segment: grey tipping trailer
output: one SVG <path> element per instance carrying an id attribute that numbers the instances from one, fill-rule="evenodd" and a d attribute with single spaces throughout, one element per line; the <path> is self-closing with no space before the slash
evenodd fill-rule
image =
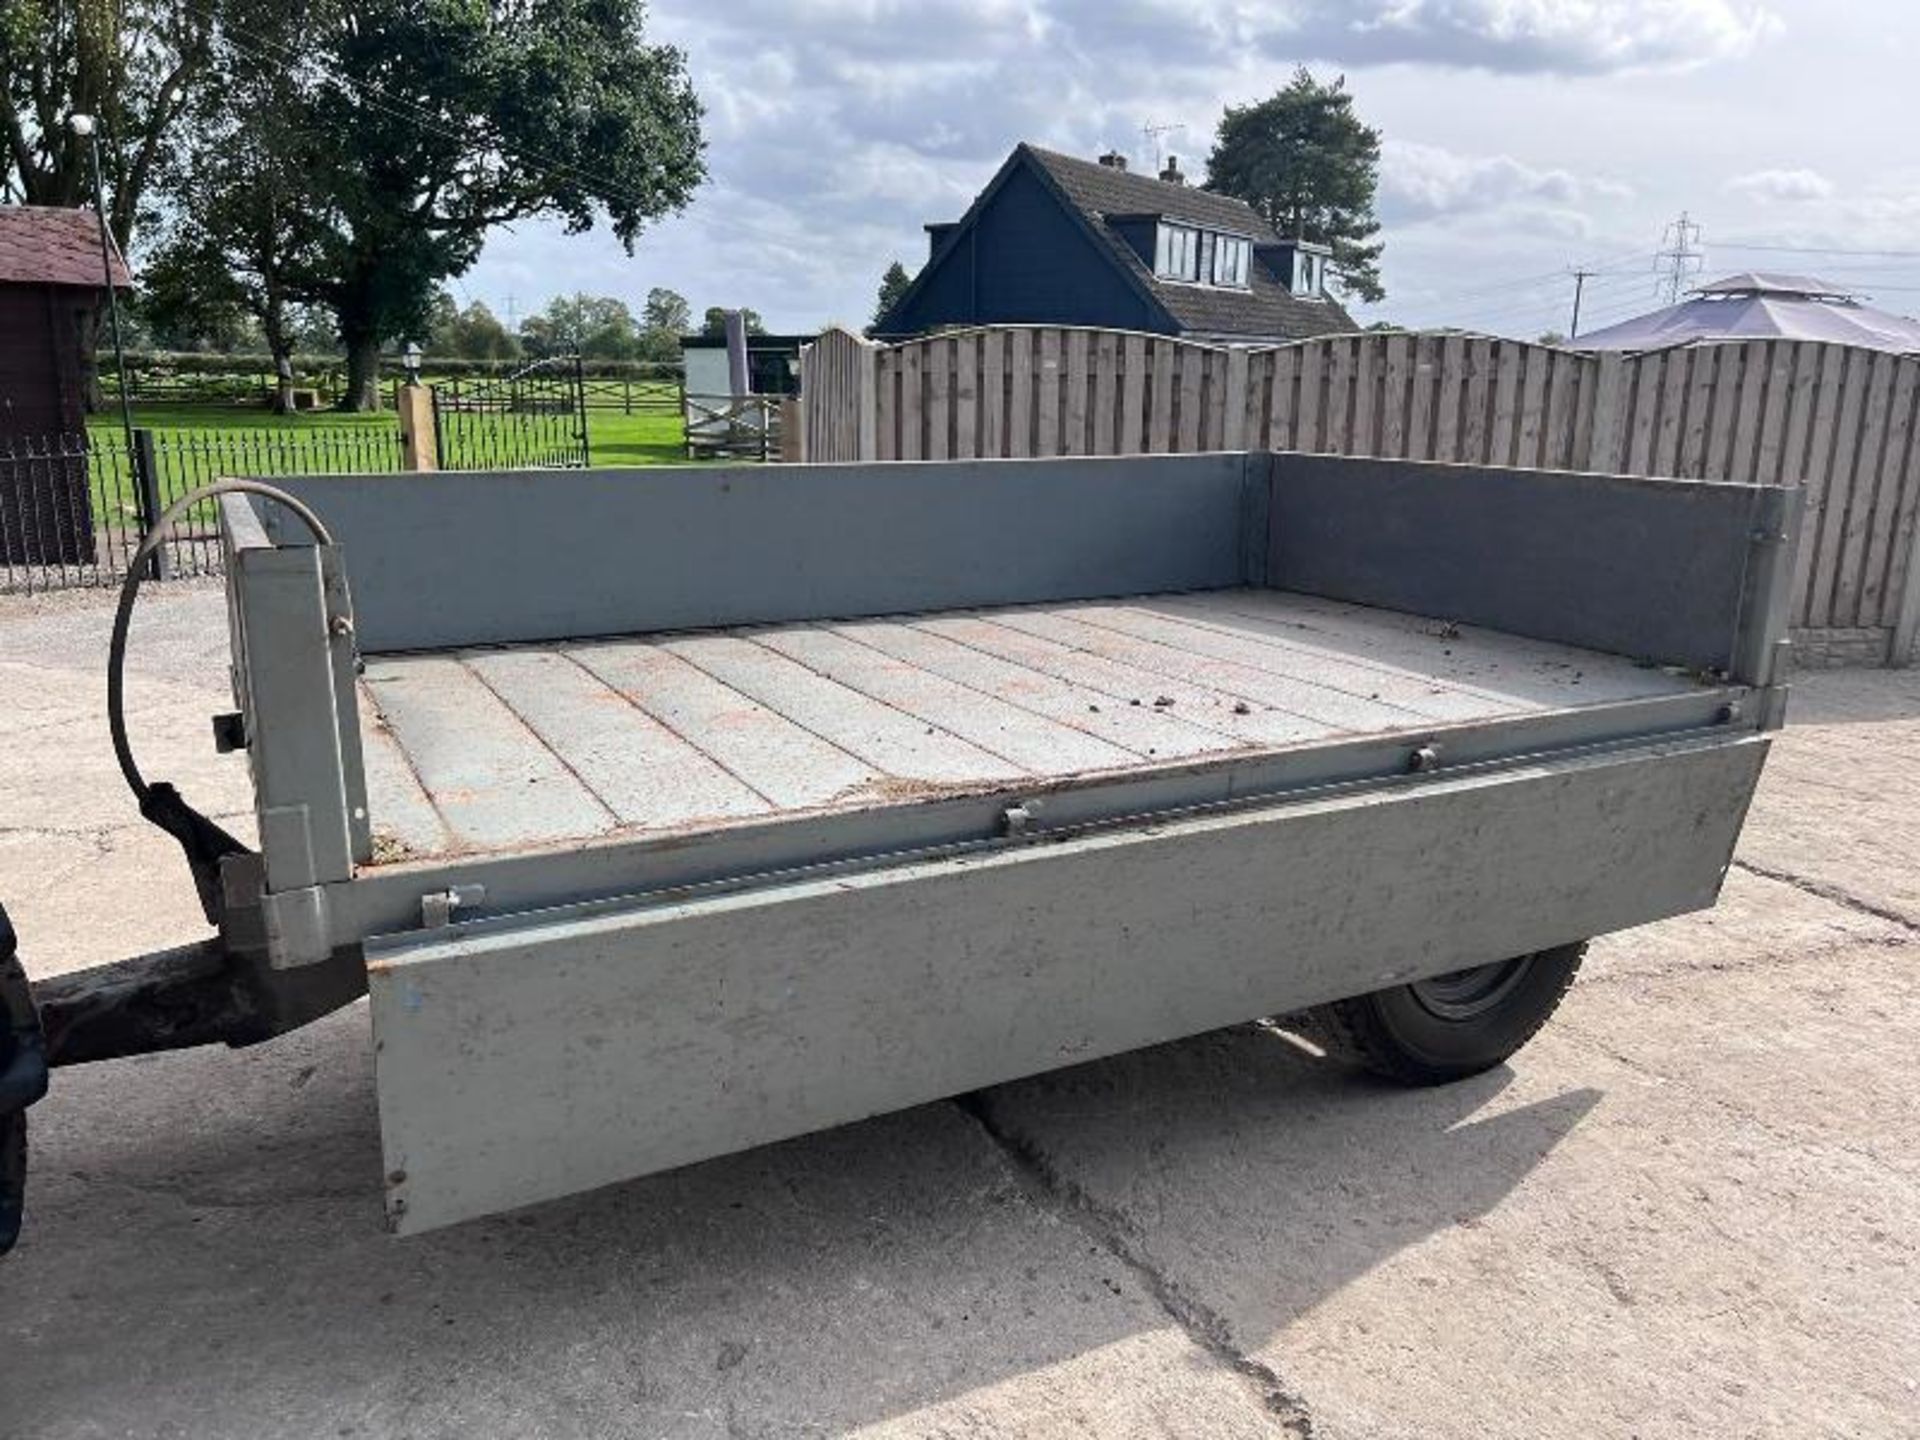
<path id="1" fill-rule="evenodd" d="M 1129 458 L 313 478 L 279 482 L 311 515 L 257 493 L 221 496 L 237 708 L 215 731 L 250 758 L 261 846 L 221 837 L 174 797 L 142 803 L 185 844 L 219 938 L 34 986 L 0 983 L 16 1042 L 0 1056 L 0 1103 L 19 1115 L 54 1066 L 191 1043 L 260 1041 L 369 994 L 391 1224 L 415 1232 L 1267 1014 L 1302 1012 L 1328 1040 L 1405 1079 L 1441 1080 L 1498 1062 L 1551 1012 L 1589 937 L 1714 904 L 1783 703 L 1783 616 L 1798 502 L 1792 489 L 1266 453 Z"/>

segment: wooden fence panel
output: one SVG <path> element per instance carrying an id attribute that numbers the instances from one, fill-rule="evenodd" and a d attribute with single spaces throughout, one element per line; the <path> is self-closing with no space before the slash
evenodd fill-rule
<path id="1" fill-rule="evenodd" d="M 1593 382 L 1592 398 L 1588 404 L 1587 440 L 1580 453 L 1579 468 L 1597 473 L 1615 473 L 1623 468 L 1623 447 L 1629 435 L 1628 421 L 1633 393 L 1633 382 L 1624 355 L 1608 351 L 1592 358 Z"/>
<path id="2" fill-rule="evenodd" d="M 1120 381 L 1118 336 L 1113 332 L 1105 331 L 1097 333 L 1092 360 L 1093 384 L 1091 454 L 1110 455 L 1120 453 L 1116 444 L 1115 423 L 1117 389 Z"/>
<path id="3" fill-rule="evenodd" d="M 1673 473 L 1684 478 L 1703 478 L 1705 473 L 1708 421 L 1710 417 L 1718 349 L 1714 347 L 1689 352 L 1690 364 L 1686 385 L 1682 393 L 1682 415 L 1677 425 L 1678 447 Z"/>
<path id="4" fill-rule="evenodd" d="M 977 453 L 984 458 L 999 458 L 1006 454 L 1006 434 L 1007 418 L 1005 384 L 1005 355 L 1009 337 L 1002 331 L 988 331 L 981 334 L 979 385 L 979 432 Z"/>
<path id="5" fill-rule="evenodd" d="M 1873 526 L 1887 522 L 1880 488 L 1885 471 L 1887 424 L 1893 415 L 1893 391 L 1902 367 L 1896 357 L 1882 353 L 1873 357 L 1865 377 L 1866 392 L 1860 413 L 1860 436 L 1853 460 L 1853 485 L 1847 497 L 1847 519 L 1839 537 L 1839 561 L 1834 579 L 1834 624 L 1847 627 L 1873 623 L 1863 617 L 1877 610 L 1881 587 L 1871 574 Z"/>
<path id="6" fill-rule="evenodd" d="M 1145 337 L 1135 332 L 1123 336 L 1118 453 L 1125 454 L 1141 453 L 1149 449 L 1145 426 L 1147 389 L 1147 342 Z"/>
<path id="7" fill-rule="evenodd" d="M 1201 396 L 1206 353 L 1190 346 L 1172 346 L 1173 358 L 1178 374 L 1172 398 L 1175 427 L 1173 448 L 1182 453 L 1196 452 L 1201 448 Z"/>
<path id="8" fill-rule="evenodd" d="M 943 336 L 927 348 L 922 357 L 922 389 L 920 454 L 924 459 L 936 461 L 949 459 L 948 441 L 952 395 L 950 361 L 952 342 Z"/>
<path id="9" fill-rule="evenodd" d="M 1920 478 L 1914 453 L 1920 434 L 1920 361 L 1908 360 L 1899 364 L 1880 466 L 1880 495 L 1872 524 L 1866 565 L 1867 577 L 1860 599 L 1857 625 L 1893 626 L 1898 618 L 1888 600 L 1900 593 L 1911 548 L 1914 489 Z"/>
<path id="10" fill-rule="evenodd" d="M 1632 354 L 1587 354 L 1480 336 L 1389 332 L 1330 337 L 1269 348 L 1218 348 L 1158 335 L 1026 325 L 953 332 L 882 347 L 840 330 L 825 333 L 803 355 L 802 433 L 807 460 L 1156 453 L 1261 448 L 1803 485 L 1808 509 L 1795 569 L 1793 626 L 1868 643 L 1877 635 L 1920 631 L 1920 359 L 1810 342 L 1760 340 Z"/>
<path id="11" fill-rule="evenodd" d="M 1033 331 L 1019 328 L 1010 337 L 1009 381 L 1010 387 L 1007 454 L 1013 457 L 1025 457 L 1035 454 L 1033 435 L 1033 404 L 1035 360 Z"/>
<path id="12" fill-rule="evenodd" d="M 1820 359 L 1819 380 L 1809 429 L 1806 478 L 1807 510 L 1796 577 L 1796 593 L 1800 596 L 1798 612 L 1805 624 L 1825 626 L 1828 607 L 1824 598 L 1830 576 L 1829 568 L 1837 542 L 1833 532 L 1844 512 L 1844 496 L 1835 504 L 1843 440 L 1842 417 L 1848 404 L 1848 353 L 1826 347 Z"/>

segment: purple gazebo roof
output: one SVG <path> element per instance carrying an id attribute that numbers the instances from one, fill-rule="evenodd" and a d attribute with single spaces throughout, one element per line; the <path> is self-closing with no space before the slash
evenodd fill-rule
<path id="1" fill-rule="evenodd" d="M 1684 302 L 1581 335 L 1570 344 L 1579 349 L 1646 350 L 1700 341 L 1762 339 L 1826 341 L 1902 353 L 1920 353 L 1920 322 L 1860 304 L 1844 288 L 1816 278 L 1764 272 L 1743 272 L 1699 288 Z"/>

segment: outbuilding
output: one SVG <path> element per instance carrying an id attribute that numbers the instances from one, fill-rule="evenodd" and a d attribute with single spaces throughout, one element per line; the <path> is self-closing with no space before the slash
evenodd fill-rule
<path id="1" fill-rule="evenodd" d="M 106 288 L 98 219 L 91 211 L 39 206 L 0 206 L 0 436 L 36 438 L 78 433 L 84 428 L 90 358 Z M 125 263 L 114 253 L 111 262 L 114 285 L 124 288 L 132 283 Z"/>
<path id="2" fill-rule="evenodd" d="M 94 559 L 94 522 L 89 501 L 85 425 L 92 356 L 109 273 L 116 288 L 131 285 L 128 269 L 117 252 L 104 262 L 98 217 L 91 211 L 52 207 L 0 206 L 0 563 L 39 565 L 87 564 Z"/>

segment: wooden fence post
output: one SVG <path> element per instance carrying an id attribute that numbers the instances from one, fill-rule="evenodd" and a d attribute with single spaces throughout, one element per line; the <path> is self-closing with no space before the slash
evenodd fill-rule
<path id="1" fill-rule="evenodd" d="M 783 396 L 778 401 L 779 424 L 779 459 L 781 463 L 799 463 L 805 459 L 804 408 L 798 396 Z"/>
<path id="2" fill-rule="evenodd" d="M 1243 346 L 1232 346 L 1227 351 L 1223 398 L 1224 406 L 1222 449 L 1232 451 L 1245 449 L 1249 350 Z"/>
<path id="3" fill-rule="evenodd" d="M 427 472 L 439 470 L 432 388 L 408 383 L 397 390 L 396 399 L 402 444 L 402 467 L 408 471 Z"/>
<path id="4" fill-rule="evenodd" d="M 1625 403 L 1629 390 L 1625 383 L 1625 359 L 1619 352 L 1599 352 L 1592 357 L 1596 370 L 1589 403 L 1592 411 L 1587 453 L 1576 460 L 1577 467 L 1591 472 L 1618 473 L 1621 468 L 1620 441 L 1624 433 Z"/>
<path id="5" fill-rule="evenodd" d="M 803 349 L 800 356 L 801 461 L 870 461 L 878 458 L 878 346 L 842 327 L 832 327 Z"/>

